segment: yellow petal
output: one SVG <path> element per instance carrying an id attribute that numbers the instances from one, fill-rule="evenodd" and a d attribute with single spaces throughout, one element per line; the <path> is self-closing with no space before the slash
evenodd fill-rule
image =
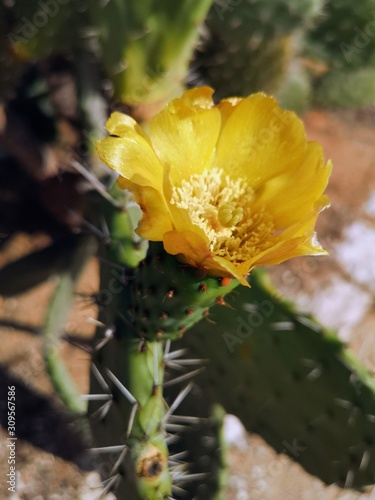
<path id="1" fill-rule="evenodd" d="M 124 179 L 119 179 L 119 186 L 124 189 L 127 189 L 133 193 L 135 201 L 140 207 L 142 211 L 142 217 L 137 227 L 136 232 L 145 238 L 154 241 L 162 241 L 164 233 L 172 230 L 172 224 L 169 212 L 164 199 L 160 192 L 151 187 L 138 185 Z"/>
<path id="2" fill-rule="evenodd" d="M 183 256 L 185 262 L 195 267 L 205 269 L 208 261 L 209 263 L 212 259 L 212 255 L 209 249 L 208 242 L 206 238 L 194 232 L 186 231 L 171 231 L 164 234 L 163 242 L 165 250 L 170 254 Z"/>
<path id="3" fill-rule="evenodd" d="M 281 110 L 275 100 L 262 94 L 255 94 L 239 102 L 225 123 L 218 142 L 217 151 L 217 165 L 231 175 L 235 177 L 247 177 L 253 188 L 256 189 L 268 180 L 281 174 L 290 169 L 292 165 L 302 162 L 304 157 L 306 141 L 302 122 L 291 112 Z"/>
<path id="4" fill-rule="evenodd" d="M 248 267 L 245 265 L 236 266 L 224 258 L 213 256 L 208 247 L 208 243 L 204 237 L 200 236 L 196 233 L 187 231 L 172 231 L 164 235 L 164 247 L 167 252 L 173 255 L 178 255 L 183 258 L 184 262 L 200 269 L 207 271 L 210 275 L 220 277 L 227 276 L 237 278 L 244 286 L 250 286 L 245 278 L 248 272 Z"/>
<path id="5" fill-rule="evenodd" d="M 96 148 L 99 156 L 102 161 L 125 178 L 135 183 L 145 186 L 151 186 L 161 191 L 162 189 L 163 169 L 157 157 L 146 139 L 135 131 L 129 128 L 122 137 L 108 137 L 96 142 Z"/>
<path id="6" fill-rule="evenodd" d="M 182 102 L 183 102 L 189 106 L 205 109 L 212 108 L 213 104 L 212 96 L 214 91 L 211 87 L 205 86 L 203 87 L 193 88 L 186 91 L 181 98 Z"/>
<path id="7" fill-rule="evenodd" d="M 150 240 L 163 241 L 166 251 L 213 276 L 232 276 L 247 286 L 246 276 L 255 266 L 275 264 L 295 256 L 325 254 L 324 249 L 315 241 L 314 229 L 318 213 L 329 203 L 324 193 L 331 168 L 330 163 L 325 164 L 321 146 L 306 140 L 302 122 L 293 113 L 281 110 L 275 100 L 262 94 L 256 94 L 247 98 L 229 98 L 214 107 L 211 88 L 204 87 L 186 91 L 181 98 L 173 101 L 152 120 L 150 137 L 128 116 L 115 112 L 108 121 L 107 127 L 112 136 L 100 141 L 97 148 L 100 156 L 109 166 L 120 173 L 119 185 L 132 191 L 144 214 L 136 232 Z"/>
<path id="8" fill-rule="evenodd" d="M 235 278 L 239 280 L 242 285 L 250 287 L 249 283 L 247 282 L 246 277 L 249 272 L 249 267 L 248 263 L 234 264 L 226 259 L 215 255 L 214 259 L 215 263 L 220 267 L 221 273 L 217 275 L 226 276 L 230 276 Z"/>
<path id="9" fill-rule="evenodd" d="M 272 265 L 280 263 L 293 257 L 307 255 L 324 255 L 327 253 L 315 240 L 314 226 L 318 215 L 315 215 L 306 221 L 295 225 L 282 232 L 276 240 L 274 245 L 266 250 L 258 254 L 251 262 L 251 268 L 262 265 Z"/>
<path id="10" fill-rule="evenodd" d="M 193 173 L 201 173 L 204 169 L 212 167 L 216 143 L 219 135 L 221 123 L 220 114 L 218 109 L 190 105 L 182 99 L 176 99 L 169 104 L 166 109 L 155 116 L 151 123 L 151 140 L 155 151 L 163 166 L 169 165 L 172 184 L 179 184 L 182 179 L 188 179 Z"/>
<path id="11" fill-rule="evenodd" d="M 305 153 L 305 157 L 296 168 L 270 180 L 264 184 L 257 193 L 256 200 L 254 201 L 253 210 L 256 211 L 263 207 L 272 215 L 277 229 L 291 226 L 300 221 L 323 209 L 329 203 L 327 197 L 321 197 L 327 185 L 329 176 L 331 172 L 331 163 L 324 164 L 321 147 L 316 143 L 308 143 Z"/>
<path id="12" fill-rule="evenodd" d="M 150 144 L 150 140 L 147 135 L 142 128 L 133 118 L 126 114 L 122 113 L 116 111 L 112 113 L 106 124 L 106 128 L 111 135 L 118 136 L 120 137 L 132 132 L 133 131 L 141 136 Z"/>

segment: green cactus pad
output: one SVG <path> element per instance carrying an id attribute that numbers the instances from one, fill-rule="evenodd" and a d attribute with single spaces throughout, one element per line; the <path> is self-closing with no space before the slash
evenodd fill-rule
<path id="1" fill-rule="evenodd" d="M 279 102 L 281 107 L 285 109 L 291 110 L 300 115 L 302 115 L 309 107 L 311 99 L 311 85 L 309 77 L 306 71 L 301 66 L 294 62 L 290 67 L 287 75 L 277 92 L 276 97 Z"/>
<path id="2" fill-rule="evenodd" d="M 363 68 L 351 70 L 343 70 L 333 71 L 324 76 L 316 86 L 314 95 L 315 103 L 319 106 L 338 109 L 358 108 L 368 106 L 375 102 L 375 67 L 363 67 Z"/>
<path id="3" fill-rule="evenodd" d="M 315 27 L 309 33 L 307 39 L 307 49 L 310 55 L 327 63 L 332 69 L 349 68 L 359 68 L 374 62 L 375 48 L 375 21 L 374 17 L 375 5 L 375 0 L 362 0 L 356 4 L 349 0 L 328 0 L 324 8 L 324 14 L 317 19 Z"/>
<path id="4" fill-rule="evenodd" d="M 214 4 L 209 13 L 207 21 L 208 26 L 218 32 L 222 32 L 225 28 L 229 28 L 234 38 L 244 41 L 246 37 L 252 34 L 261 34 L 266 37 L 283 36 L 290 34 L 293 30 L 308 26 L 316 16 L 320 13 L 323 2 L 322 0 L 274 0 L 269 2 L 265 2 L 261 0 L 246 0 L 242 1 L 224 0 L 217 0 Z"/>
<path id="5" fill-rule="evenodd" d="M 51 1 L 37 2 L 26 0 L 17 0 L 17 2 L 13 2 L 11 8 L 11 12 L 14 22 L 11 30 L 8 34 L 8 41 L 12 44 L 14 52 L 22 59 L 31 59 L 47 57 L 64 51 L 78 45 L 79 35 L 79 30 L 84 24 L 84 12 L 77 7 L 77 2 L 61 1 Z"/>
<path id="6" fill-rule="evenodd" d="M 292 1 L 278 0 L 271 2 L 264 2 L 257 0 L 234 2 L 228 1 L 215 2 L 206 20 L 207 32 L 203 34 L 192 69 L 198 80 L 209 84 L 216 89 L 215 98 L 219 99 L 230 96 L 243 96 L 253 92 L 262 91 L 273 93 L 277 91 L 287 73 L 290 61 L 295 49 L 293 38 L 296 33 L 307 27 L 320 11 L 322 1 L 316 0 Z"/>
<path id="7" fill-rule="evenodd" d="M 98 33 L 98 45 L 105 70 L 113 85 L 115 98 L 120 99 L 130 105 L 135 105 L 166 101 L 180 93 L 188 64 L 198 37 L 198 29 L 212 4 L 212 0 L 183 0 L 176 2 L 165 0 L 154 2 L 147 0 L 141 0 L 136 2 L 124 1 L 113 1 L 103 4 L 96 2 L 89 2 L 87 6 L 94 32 Z"/>
<path id="8" fill-rule="evenodd" d="M 216 303 L 225 305 L 223 297 L 239 284 L 237 280 L 233 280 L 227 285 L 223 286 L 221 279 L 206 277 L 200 277 L 200 271 L 179 262 L 175 257 L 168 254 L 164 251 L 162 244 L 150 242 L 148 256 L 134 271 L 130 279 L 128 288 L 121 298 L 120 308 L 129 324 L 129 332 L 138 337 L 150 339 L 157 338 L 161 339 L 176 338 L 207 314 L 209 307 Z"/>
<path id="9" fill-rule="evenodd" d="M 334 334 L 326 330 L 309 317 L 298 313 L 287 303 L 278 298 L 259 272 L 254 272 L 251 281 L 252 289 L 239 288 L 228 301 L 231 308 L 214 308 L 211 317 L 215 323 L 197 325 L 184 339 L 183 345 L 188 348 L 190 357 L 202 356 L 211 358 L 207 368 L 199 377 L 198 381 L 207 405 L 218 402 L 230 413 L 237 415 L 249 431 L 258 433 L 279 452 L 286 453 L 301 464 L 305 469 L 325 482 L 358 489 L 375 482 L 375 387 L 370 375 Z M 178 411 L 192 414 L 196 411 L 187 397 Z"/>

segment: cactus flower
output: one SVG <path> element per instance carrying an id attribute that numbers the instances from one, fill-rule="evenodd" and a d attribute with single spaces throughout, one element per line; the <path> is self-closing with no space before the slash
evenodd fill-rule
<path id="1" fill-rule="evenodd" d="M 315 238 L 314 228 L 319 212 L 329 204 L 324 194 L 331 168 L 330 164 L 325 164 L 320 144 L 306 141 L 302 121 L 292 112 L 281 110 L 274 99 L 259 93 L 246 98 L 229 98 L 214 106 L 211 88 L 203 87 L 186 91 L 182 97 L 174 100 L 152 119 L 148 134 L 129 116 L 114 112 L 106 123 L 110 135 L 97 143 L 98 154 L 105 163 L 120 174 L 119 186 L 132 192 L 143 213 L 136 233 L 152 241 L 162 241 L 167 252 L 213 276 L 237 278 L 242 284 L 247 285 L 246 277 L 253 267 L 279 263 L 295 256 L 326 254 Z"/>

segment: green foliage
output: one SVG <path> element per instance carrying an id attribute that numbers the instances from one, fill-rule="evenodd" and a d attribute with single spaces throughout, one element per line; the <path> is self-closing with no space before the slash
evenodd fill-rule
<path id="1" fill-rule="evenodd" d="M 297 63 L 296 64 L 292 64 L 285 79 L 278 90 L 276 96 L 282 108 L 291 110 L 300 115 L 302 115 L 309 107 L 311 99 L 311 84 L 309 76 L 305 70 Z"/>
<path id="2" fill-rule="evenodd" d="M 114 87 L 114 97 L 130 104 L 143 104 L 173 97 L 180 91 L 198 35 L 197 27 L 202 23 L 213 0 L 185 0 L 178 2 L 167 0 L 155 2 L 144 0 L 134 2 L 130 0 L 115 0 L 104 4 L 97 2 L 88 2 L 88 9 L 93 27 L 99 34 L 100 58 Z"/>
<path id="3" fill-rule="evenodd" d="M 252 290 L 241 288 L 234 292 L 228 309 L 213 308 L 211 318 L 215 323 L 196 326 L 184 339 L 183 345 L 188 348 L 190 356 L 209 356 L 210 362 L 197 381 L 207 407 L 218 402 L 230 413 L 237 415 L 249 431 L 258 433 L 279 452 L 288 454 L 308 471 L 326 482 L 359 489 L 374 482 L 375 472 L 375 388 L 370 374 L 354 358 L 341 341 L 310 318 L 295 311 L 292 306 L 281 300 L 264 280 L 264 275 L 258 271 L 251 278 Z M 184 413 L 199 411 L 188 397 L 178 410 Z"/>
<path id="4" fill-rule="evenodd" d="M 164 365 L 161 340 L 180 337 L 185 330 L 201 319 L 215 301 L 224 304 L 223 296 L 239 284 L 234 280 L 224 287 L 220 280 L 197 275 L 196 270 L 178 262 L 176 258 L 166 253 L 161 244 L 150 242 L 148 250 L 144 243 L 134 232 L 137 217 L 131 218 L 129 214 L 129 201 L 125 193 L 114 188 L 111 192 L 115 199 L 115 205 L 106 200 L 101 203 L 99 221 L 104 215 L 108 236 L 101 243 L 101 291 L 97 297 L 100 311 L 93 360 L 94 367 L 90 385 L 90 394 L 105 397 L 91 402 L 88 414 L 100 417 L 92 420 L 92 432 L 95 445 L 101 447 L 115 446 L 126 447 L 127 452 L 113 472 L 113 466 L 118 457 L 113 459 L 111 470 L 103 471 L 103 478 L 115 481 L 113 485 L 118 498 L 151 499 L 167 498 L 171 493 L 171 478 L 168 466 L 168 453 L 165 426 L 168 408 L 163 398 Z"/>
<path id="5" fill-rule="evenodd" d="M 79 30 L 85 25 L 84 12 L 79 7 L 77 0 L 65 1 L 52 1 L 54 0 L 40 2 L 27 0 L 18 0 L 12 4 L 11 14 L 12 18 L 12 26 L 7 38 L 17 56 L 22 59 L 30 59 L 43 58 L 78 46 L 80 37 Z"/>
<path id="6" fill-rule="evenodd" d="M 296 33 L 306 29 L 320 10 L 322 1 L 312 0 L 288 2 L 284 0 L 275 0 L 271 2 L 264 2 L 256 0 L 240 1 L 227 0 L 223 2 L 217 1 L 211 9 L 206 21 L 208 35 L 203 35 L 193 68 L 199 78 L 216 88 L 215 98 L 219 99 L 224 97 L 237 95 L 244 96 L 257 91 L 273 93 L 279 88 L 288 71 L 289 64 L 295 48 L 293 38 Z"/>
<path id="7" fill-rule="evenodd" d="M 65 257 L 65 264 L 61 269 L 57 276 L 57 283 L 51 299 L 49 302 L 43 327 L 44 340 L 43 347 L 43 353 L 47 371 L 56 390 L 66 407 L 72 412 L 83 414 L 85 409 L 85 405 L 80 398 L 74 384 L 66 370 L 64 365 L 59 356 L 58 351 L 61 336 L 64 332 L 65 323 L 70 312 L 74 299 L 75 288 L 80 275 L 90 256 L 94 253 L 96 246 L 96 241 L 94 237 L 79 237 L 74 240 L 74 245 L 70 250 Z"/>
<path id="8" fill-rule="evenodd" d="M 198 55 L 199 76 L 207 83 L 215 89 L 215 97 L 216 101 L 229 96 L 245 96 L 258 91 L 273 93 L 281 83 L 286 74 L 290 58 L 290 39 L 284 38 L 266 39 L 256 35 L 248 37 L 245 43 L 234 41 L 225 29 L 222 35 L 214 36 L 205 46 L 205 53 Z"/>
<path id="9" fill-rule="evenodd" d="M 308 51 L 315 57 L 326 62 L 332 69 L 349 68 L 357 68 L 374 62 L 375 46 L 375 0 L 362 0 L 356 3 L 349 0 L 329 0 L 324 7 L 324 12 L 314 28 L 309 33 L 307 39 Z"/>
<path id="10" fill-rule="evenodd" d="M 130 277 L 128 291 L 120 303 L 134 336 L 149 339 L 176 339 L 185 331 L 201 319 L 215 302 L 223 303 L 223 297 L 238 284 L 237 280 L 232 280 L 229 285 L 223 286 L 220 279 L 205 277 L 200 277 L 200 272 L 187 265 L 179 263 L 177 259 L 164 251 L 162 244 L 151 242 L 147 257 L 134 272 Z"/>
<path id="11" fill-rule="evenodd" d="M 217 0 L 214 4 L 209 13 L 207 20 L 208 27 L 216 32 L 222 33 L 226 28 L 230 28 L 231 38 L 244 43 L 251 35 L 256 35 L 269 38 L 289 35 L 293 30 L 304 28 L 310 25 L 311 23 L 320 12 L 323 3 L 322 0 L 272 0 L 267 2 L 260 0 Z"/>
<path id="12" fill-rule="evenodd" d="M 351 108 L 361 108 L 375 103 L 375 68 L 372 66 L 355 69 L 346 69 L 333 71 L 324 76 L 316 85 L 314 98 L 317 105 L 329 108 L 336 108 L 340 109 Z"/>

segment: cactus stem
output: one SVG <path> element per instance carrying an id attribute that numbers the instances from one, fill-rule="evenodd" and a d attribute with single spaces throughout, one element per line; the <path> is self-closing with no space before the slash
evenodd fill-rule
<path id="1" fill-rule="evenodd" d="M 138 404 L 137 400 L 136 399 L 130 392 L 120 381 L 112 372 L 112 371 L 107 368 L 106 367 L 106 372 L 111 380 L 130 403 L 134 405 Z"/>

